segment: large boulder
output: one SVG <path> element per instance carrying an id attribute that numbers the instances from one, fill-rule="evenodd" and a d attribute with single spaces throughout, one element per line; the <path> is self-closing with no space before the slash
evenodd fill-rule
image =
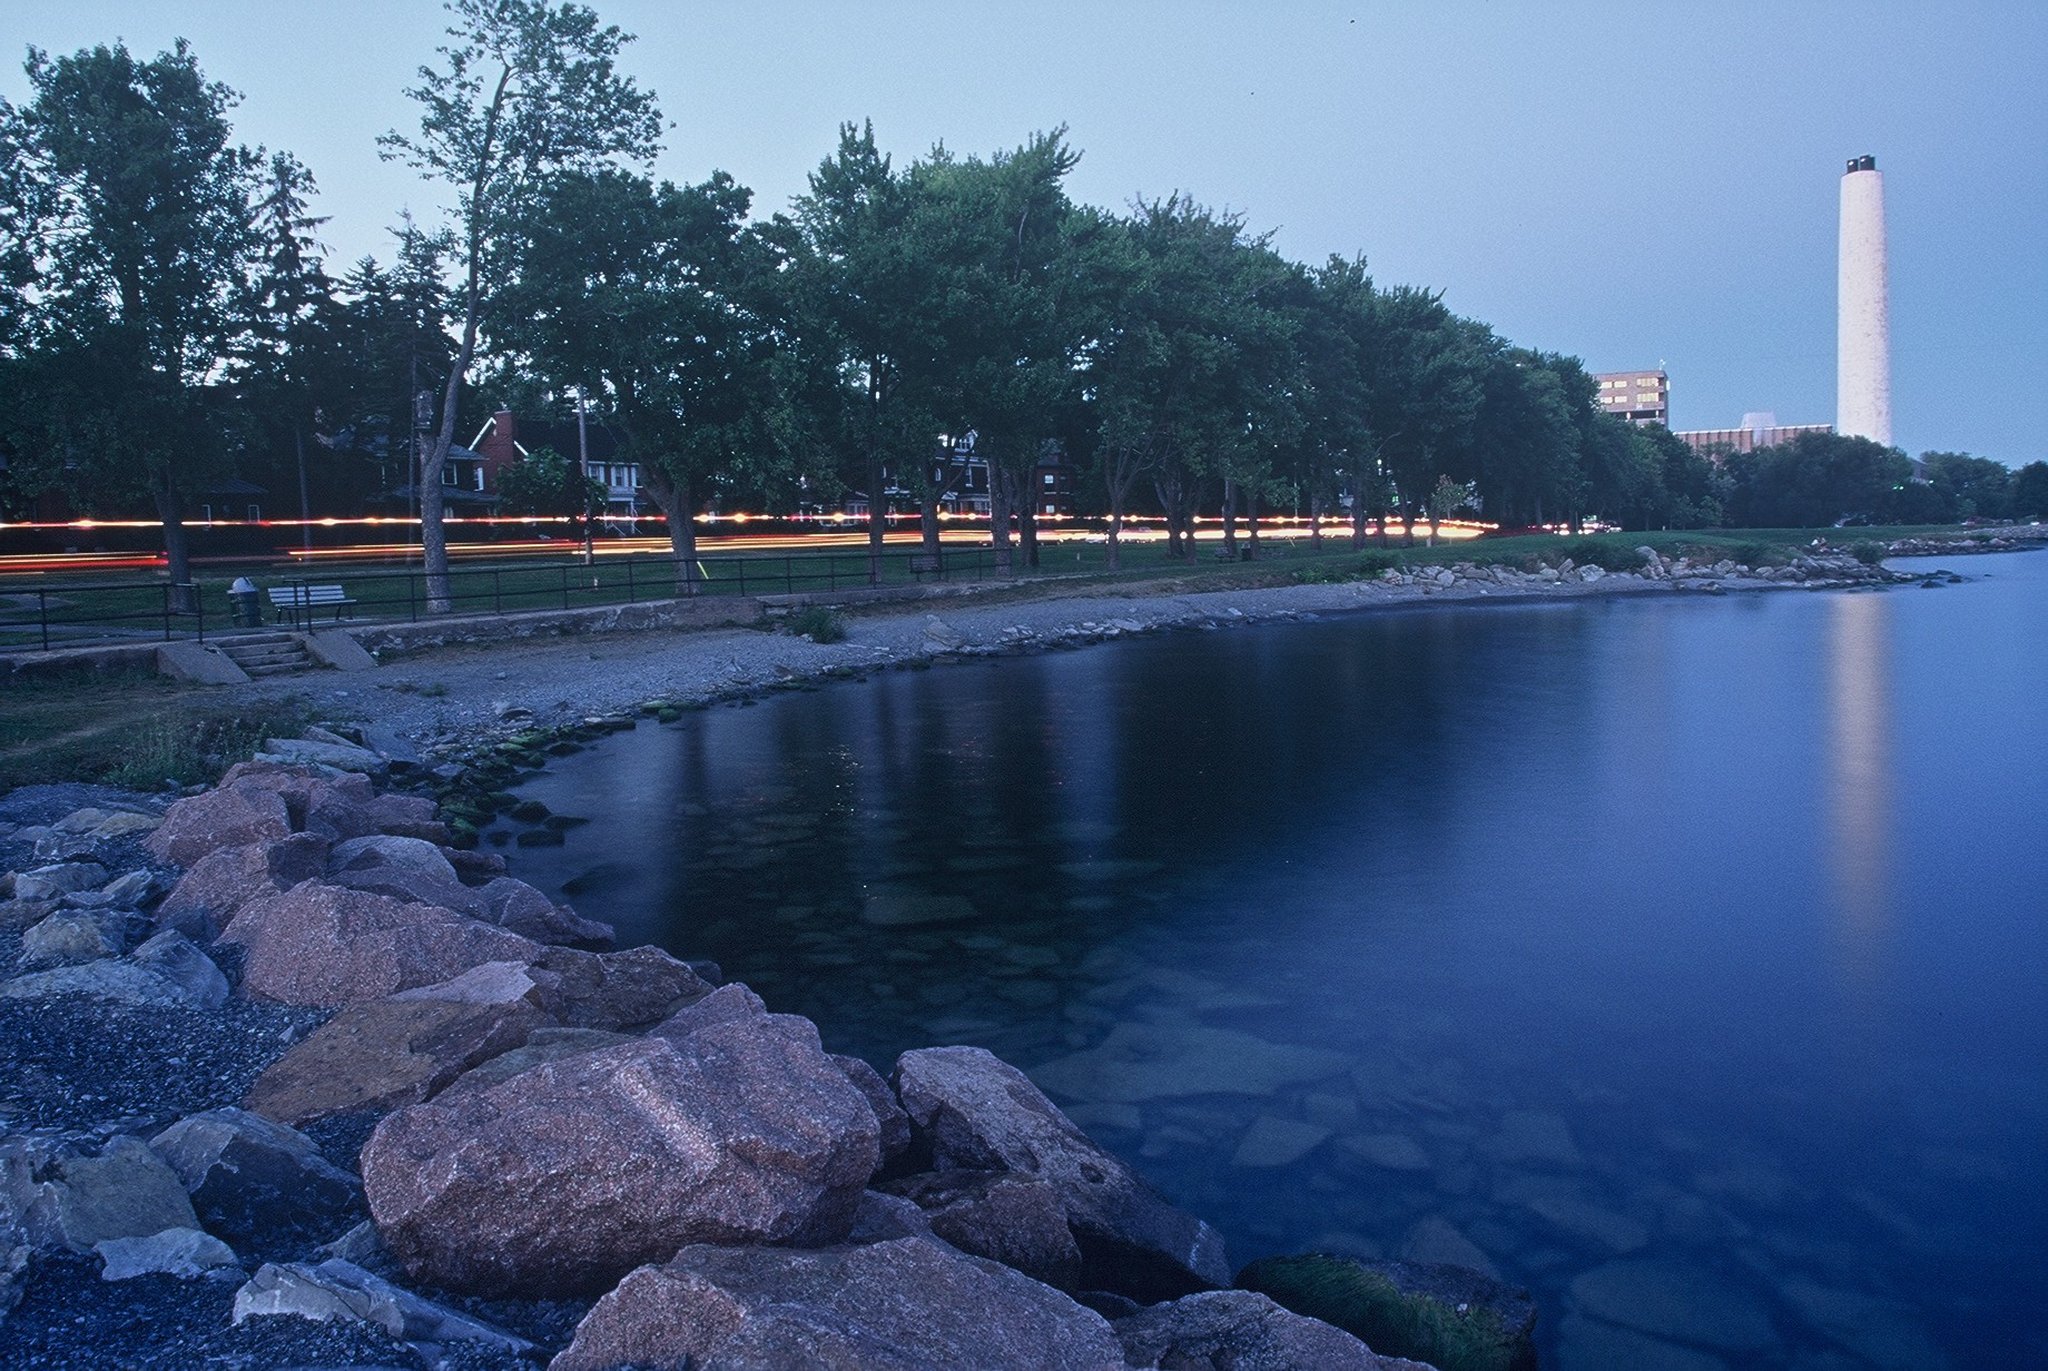
<path id="1" fill-rule="evenodd" d="M 63 861 L 21 872 L 14 877 L 13 898 L 24 900 L 55 900 L 67 895 L 95 889 L 108 880 L 108 870 L 98 863 L 82 861 Z"/>
<path id="2" fill-rule="evenodd" d="M 332 1258 L 313 1265 L 298 1263 L 266 1264 L 236 1293 L 231 1320 L 238 1326 L 251 1317 L 285 1315 L 323 1322 L 340 1320 L 368 1323 L 399 1339 L 434 1344 L 462 1341 L 477 1341 L 521 1356 L 534 1350 L 530 1342 L 405 1290 L 348 1261 Z"/>
<path id="3" fill-rule="evenodd" d="M 418 838 L 379 834 L 350 838 L 336 843 L 331 850 L 328 867 L 330 875 L 390 868 L 413 872 L 449 885 L 459 885 L 457 873 L 437 844 Z"/>
<path id="4" fill-rule="evenodd" d="M 604 1371 L 624 1365 L 701 1366 L 730 1371 L 786 1371 L 787 1367 L 882 1368 L 897 1371 L 1124 1371 L 1121 1347 L 1104 1319 L 1064 1295 L 998 1264 L 971 1258 L 927 1238 L 910 1237 L 868 1245 L 816 1251 L 691 1246 L 667 1264 L 637 1269 L 594 1306 L 548 1371 Z"/>
<path id="5" fill-rule="evenodd" d="M 135 966 L 159 976 L 182 991 L 188 1003 L 208 1008 L 216 1008 L 225 1003 L 231 994 L 231 987 L 217 964 L 199 947 L 177 930 L 165 928 L 147 939 L 131 953 L 128 960 Z"/>
<path id="6" fill-rule="evenodd" d="M 29 928 L 22 935 L 17 961 L 23 971 L 37 971 L 79 964 L 120 954 L 124 947 L 123 935 L 126 915 L 94 910 L 60 909 Z"/>
<path id="7" fill-rule="evenodd" d="M 1257 1259 L 1237 1275 L 1238 1286 L 1265 1294 L 1289 1310 L 1346 1330 L 1384 1355 L 1414 1357 L 1446 1371 L 1534 1371 L 1537 1364 L 1533 1338 L 1537 1309 L 1527 1293 L 1465 1268 L 1427 1263 L 1375 1260 L 1313 1253 Z"/>
<path id="8" fill-rule="evenodd" d="M 370 1211 L 391 1250 L 414 1276 L 451 1289 L 553 1295 L 601 1291 L 638 1265 L 665 1260 L 691 1242 L 820 1244 L 843 1238 L 879 1157 L 876 1124 L 867 1103 L 822 1053 L 813 1025 L 787 1016 L 749 1016 L 548 1062 L 495 1085 L 402 1110 L 381 1121 L 361 1156 Z"/>
<path id="9" fill-rule="evenodd" d="M 214 1236 L 195 1228 L 170 1228 L 148 1236 L 107 1239 L 95 1244 L 94 1251 L 103 1259 L 102 1280 L 116 1282 L 147 1275 L 167 1275 L 180 1279 L 194 1279 L 225 1268 L 238 1267 L 238 1260 L 232 1248 Z"/>
<path id="10" fill-rule="evenodd" d="M 355 799 L 330 792 L 316 797 L 308 809 L 305 824 L 306 830 L 338 841 L 380 834 L 443 842 L 448 841 L 449 828 L 438 819 L 435 803 L 423 797 L 392 794 L 380 795 L 370 799 Z"/>
<path id="11" fill-rule="evenodd" d="M 887 1083 L 873 1067 L 862 1058 L 832 1053 L 830 1058 L 867 1100 L 876 1117 L 884 1165 L 909 1150 L 912 1138 L 910 1120 Z"/>
<path id="12" fill-rule="evenodd" d="M 1244 1291 L 1215 1291 L 1196 1294 L 1146 1309 L 1113 1324 L 1129 1367 L 1162 1368 L 1172 1371 L 1391 1371 L 1430 1371 L 1418 1362 L 1381 1356 L 1353 1336 L 1318 1320 L 1291 1313 L 1265 1296 Z"/>
<path id="13" fill-rule="evenodd" d="M 538 889 L 513 878 L 497 877 L 477 889 L 487 908 L 479 917 L 544 944 L 582 948 L 597 951 L 611 948 L 617 939 L 615 929 L 607 923 L 584 918 L 567 905 L 557 905 Z"/>
<path id="14" fill-rule="evenodd" d="M 358 1110 L 384 1111 L 428 1100 L 467 1070 L 524 1044 L 534 1031 L 553 1022 L 539 1006 L 541 988 L 529 967 L 517 962 L 490 963 L 445 982 L 346 1007 L 266 1069 L 253 1085 L 244 1103 L 255 1113 L 296 1126 Z"/>
<path id="15" fill-rule="evenodd" d="M 241 993 L 296 1005 L 338 1007 L 448 980 L 484 963 L 496 961 L 534 962 L 542 950 L 528 939 L 449 911 L 310 881 L 281 894 L 260 898 L 243 907 L 220 937 L 222 942 L 246 947 Z"/>
<path id="16" fill-rule="evenodd" d="M 275 790 L 246 779 L 227 782 L 212 790 L 176 802 L 166 813 L 163 823 L 144 842 L 149 851 L 161 860 L 187 866 L 220 848 L 278 840 L 288 837 L 294 828 L 284 797 Z"/>
<path id="17" fill-rule="evenodd" d="M 324 872 L 329 852 L 328 842 L 316 835 L 300 833 L 282 840 L 240 845 L 210 852 L 192 865 L 154 912 L 159 925 L 176 929 L 199 942 L 212 942 L 244 905 L 261 896 L 281 893 Z"/>
<path id="18" fill-rule="evenodd" d="M 209 1232 L 240 1242 L 262 1234 L 327 1225 L 356 1209 L 358 1187 L 353 1177 L 327 1161 L 310 1139 L 293 1129 L 244 1110 L 232 1107 L 206 1111 L 177 1121 L 151 1139 L 150 1145 L 179 1176 L 202 1223 Z"/>
<path id="19" fill-rule="evenodd" d="M 574 948 L 540 948 L 533 959 L 537 968 L 557 978 L 545 1001 L 550 1012 L 566 1026 L 624 1032 L 641 1030 L 657 1025 L 708 995 L 713 987 L 684 963 L 655 947 L 641 947 L 617 952 L 595 953 Z"/>
<path id="20" fill-rule="evenodd" d="M 0 1233 L 17 1228 L 31 1247 L 84 1253 L 105 1240 L 148 1236 L 169 1228 L 198 1228 L 199 1222 L 179 1176 L 141 1140 L 117 1135 L 95 1153 L 87 1144 L 42 1137 L 17 1137 L 0 1141 Z"/>
<path id="21" fill-rule="evenodd" d="M 224 1002 L 226 989 L 224 978 L 213 984 L 198 986 L 173 978 L 163 970 L 131 959 L 104 959 L 25 975 L 0 983 L 0 999 L 42 999 L 66 995 L 81 995 L 137 1006 L 176 1006 L 211 1009 Z"/>
<path id="22" fill-rule="evenodd" d="M 1011 1172 L 948 1171 L 915 1175 L 882 1184 L 882 1190 L 913 1200 L 923 1211 L 933 1233 L 966 1253 L 1007 1264 L 1036 1280 L 1071 1292 L 1080 1289 L 1081 1255 L 1065 1217 L 1065 1209 L 1055 1188 L 1040 1179 Z"/>
<path id="23" fill-rule="evenodd" d="M 446 1091 L 472 1091 L 485 1089 L 540 1065 L 635 1040 L 632 1036 L 595 1029 L 544 1027 L 535 1029 L 521 1046 L 491 1057 L 466 1071 L 446 1087 Z"/>
<path id="24" fill-rule="evenodd" d="M 1172 1206 L 1125 1164 L 1093 1143 L 1018 1070 L 981 1048 L 945 1047 L 906 1052 L 896 1062 L 896 1090 L 917 1134 L 917 1148 L 927 1149 L 934 1170 L 1012 1171 L 1043 1180 L 1057 1193 L 1082 1256 L 1084 1288 L 1110 1290 L 1146 1304 L 1228 1284 L 1229 1272 L 1221 1238 L 1207 1224 Z"/>

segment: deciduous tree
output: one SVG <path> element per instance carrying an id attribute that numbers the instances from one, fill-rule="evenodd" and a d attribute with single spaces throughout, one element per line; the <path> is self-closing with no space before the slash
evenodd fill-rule
<path id="1" fill-rule="evenodd" d="M 444 384 L 439 421 L 419 475 L 423 547 L 430 609 L 444 613 L 450 606 L 440 475 L 455 437 L 457 401 L 502 276 L 520 214 L 546 176 L 563 171 L 592 171 L 617 159 L 649 162 L 658 148 L 661 120 L 653 96 L 616 69 L 616 58 L 631 37 L 583 5 L 532 0 L 450 0 L 449 43 L 439 49 L 440 65 L 419 68 L 419 83 L 405 92 L 422 108 L 416 134 L 387 133 L 379 140 L 385 156 L 403 161 L 452 190 L 457 257 L 463 273 L 457 309 L 461 322 L 456 356 Z"/>

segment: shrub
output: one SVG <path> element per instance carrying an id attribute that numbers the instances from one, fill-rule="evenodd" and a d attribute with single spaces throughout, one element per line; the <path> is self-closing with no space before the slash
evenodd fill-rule
<path id="1" fill-rule="evenodd" d="M 1876 566 L 1889 554 L 1889 549 L 1883 544 L 1871 541 L 1862 541 L 1851 546 L 1848 550 L 1855 559 L 1866 566 Z"/>
<path id="2" fill-rule="evenodd" d="M 1571 559 L 1576 565 L 1596 565 L 1609 572 L 1635 571 L 1642 566 L 1642 559 L 1634 550 L 1633 546 L 1623 542 L 1591 537 L 1572 539 L 1561 549 L 1560 556 Z"/>
<path id="3" fill-rule="evenodd" d="M 843 641 L 847 635 L 843 622 L 835 611 L 825 606 L 809 606 L 794 615 L 789 622 L 791 632 L 800 636 L 806 636 L 816 643 L 832 643 Z"/>

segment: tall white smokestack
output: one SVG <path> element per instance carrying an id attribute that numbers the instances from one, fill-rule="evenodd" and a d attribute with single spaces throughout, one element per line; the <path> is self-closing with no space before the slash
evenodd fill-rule
<path id="1" fill-rule="evenodd" d="M 1886 249 L 1882 177 L 1871 155 L 1850 159 L 1841 184 L 1838 272 L 1838 434 L 1870 438 L 1887 446 L 1892 442 L 1891 387 Z"/>

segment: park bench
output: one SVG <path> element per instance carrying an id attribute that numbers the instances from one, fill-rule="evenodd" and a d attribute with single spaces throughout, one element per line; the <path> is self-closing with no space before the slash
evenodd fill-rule
<path id="1" fill-rule="evenodd" d="M 913 576 L 919 577 L 929 574 L 943 574 L 943 554 L 932 554 L 918 553 L 911 556 L 909 566 Z"/>
<path id="2" fill-rule="evenodd" d="M 337 623 L 343 618 L 347 609 L 357 603 L 348 597 L 340 584 L 328 585 L 292 585 L 270 587 L 268 593 L 273 609 L 281 619 L 310 627 L 313 611 L 333 607 Z"/>

